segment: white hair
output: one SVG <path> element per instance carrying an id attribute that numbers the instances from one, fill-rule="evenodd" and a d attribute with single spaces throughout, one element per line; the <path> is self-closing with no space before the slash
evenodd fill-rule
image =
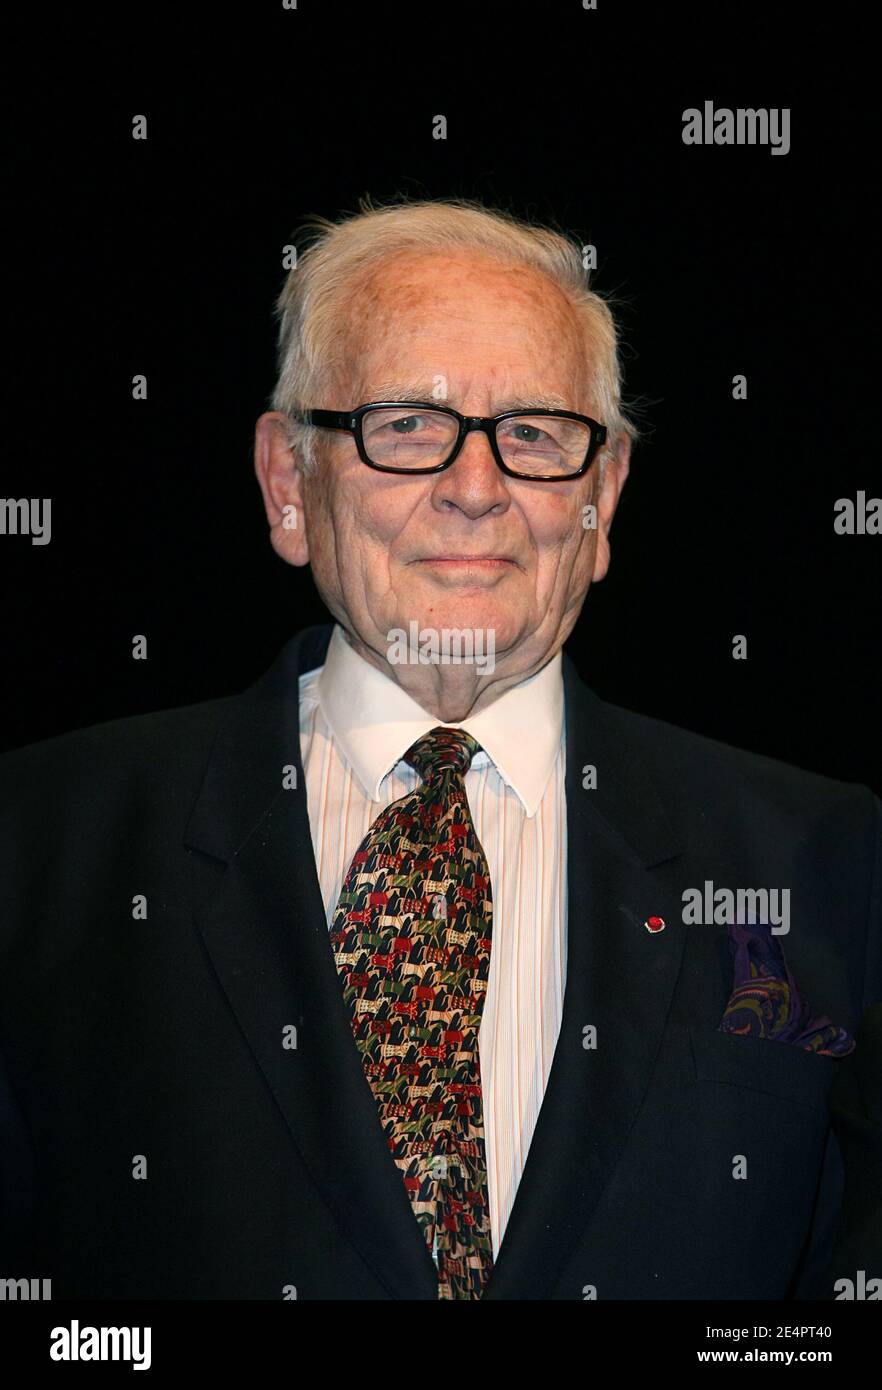
<path id="1" fill-rule="evenodd" d="M 621 438 L 637 439 L 639 431 L 622 407 L 618 332 L 608 302 L 590 288 L 580 245 L 567 235 L 522 221 L 508 211 L 487 208 L 473 200 L 459 198 L 395 202 L 379 206 L 361 198 L 358 211 L 335 222 L 316 215 L 301 227 L 301 240 L 307 240 L 276 302 L 276 316 L 280 321 L 278 344 L 278 375 L 270 406 L 287 417 L 288 441 L 298 452 L 305 472 L 315 468 L 316 428 L 291 419 L 294 411 L 323 405 L 322 393 L 342 358 L 346 291 L 391 256 L 404 251 L 428 254 L 470 252 L 504 263 L 524 265 L 544 274 L 565 294 L 583 324 L 591 395 L 596 410 L 609 431 L 604 456 L 614 453 Z"/>

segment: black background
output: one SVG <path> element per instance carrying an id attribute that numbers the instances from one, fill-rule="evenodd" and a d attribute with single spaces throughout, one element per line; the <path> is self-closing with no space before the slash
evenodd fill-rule
<path id="1" fill-rule="evenodd" d="M 882 537 L 834 535 L 835 499 L 879 494 L 879 401 L 872 355 L 876 340 L 878 84 L 872 77 L 873 42 L 855 8 L 745 4 L 734 7 L 559 3 L 530 6 L 301 3 L 295 12 L 274 4 L 58 14 L 42 11 L 12 52 L 13 97 L 3 123 L 11 157 L 6 274 L 9 314 L 3 496 L 52 498 L 52 544 L 1 535 L 5 708 L 0 737 L 9 748 L 83 725 L 237 691 L 255 679 L 295 628 L 327 618 L 307 573 L 287 567 L 272 553 L 252 464 L 253 425 L 274 387 L 274 300 L 283 283 L 282 250 L 305 215 L 355 211 L 359 196 L 469 196 L 557 225 L 599 248 L 598 290 L 618 296 L 625 335 L 625 398 L 642 400 L 644 429 L 613 529 L 613 568 L 590 596 L 567 650 L 603 697 L 743 747 L 882 790 L 878 605 Z M 708 99 L 717 107 L 791 108 L 791 150 L 683 145 L 681 112 Z M 148 401 L 131 401 L 131 377 L 147 374 Z M 148 636 L 149 660 L 131 659 L 133 634 Z M 149 140 L 131 140 L 133 115 L 147 115 Z M 732 401 L 732 376 L 747 375 L 748 400 Z M 748 660 L 732 660 L 732 635 L 747 636 Z M 432 139 L 433 116 L 447 116 L 448 140 Z"/>

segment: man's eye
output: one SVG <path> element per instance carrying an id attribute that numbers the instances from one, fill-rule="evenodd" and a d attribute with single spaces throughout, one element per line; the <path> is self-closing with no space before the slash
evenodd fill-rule
<path id="1" fill-rule="evenodd" d="M 505 437 L 512 443 L 532 445 L 541 442 L 548 442 L 551 438 L 546 431 L 538 426 L 521 421 L 511 423 Z"/>
<path id="2" fill-rule="evenodd" d="M 406 415 L 387 417 L 380 416 L 365 423 L 365 433 L 367 437 L 378 436 L 411 436 L 417 433 L 423 433 L 429 425 L 425 417 L 416 413 L 411 413 Z"/>
<path id="3" fill-rule="evenodd" d="M 515 426 L 514 436 L 519 442 L 533 443 L 537 442 L 540 437 L 544 432 L 537 427 L 521 423 Z"/>

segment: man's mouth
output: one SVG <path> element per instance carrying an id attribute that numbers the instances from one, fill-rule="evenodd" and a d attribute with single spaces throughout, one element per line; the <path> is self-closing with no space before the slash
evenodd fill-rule
<path id="1" fill-rule="evenodd" d="M 446 555 L 421 557 L 413 563 L 433 564 L 454 566 L 461 565 L 499 567 L 516 564 L 511 558 L 505 556 L 461 555 Z"/>

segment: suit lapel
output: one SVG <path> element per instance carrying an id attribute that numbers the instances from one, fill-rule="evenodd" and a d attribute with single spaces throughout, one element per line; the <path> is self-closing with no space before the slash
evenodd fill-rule
<path id="1" fill-rule="evenodd" d="M 567 928 L 567 974 L 560 1032 L 541 1109 L 516 1198 L 485 1298 L 549 1298 L 559 1273 L 584 1230 L 614 1170 L 644 1095 L 678 976 L 686 935 L 679 898 L 651 870 L 681 852 L 657 791 L 616 732 L 614 711 L 583 685 L 568 657 L 564 657 L 567 734 L 568 919 Z M 583 766 L 597 766 L 597 789 L 583 789 Z M 665 930 L 652 935 L 643 924 L 651 914 L 664 918 Z M 596 1047 L 585 1049 L 585 1028 L 596 1027 Z M 584 1282 L 591 1283 L 600 1271 L 598 1265 L 584 1270 Z"/>
<path id="2" fill-rule="evenodd" d="M 436 1272 L 383 1139 L 375 1104 L 354 1044 L 331 947 L 314 861 L 299 740 L 299 675 L 323 663 L 332 628 L 310 628 L 290 641 L 265 676 L 236 703 L 217 739 L 189 825 L 185 843 L 226 865 L 214 896 L 195 916 L 216 976 L 311 1177 L 356 1249 L 394 1299 L 437 1298 Z M 565 655 L 568 871 L 567 976 L 560 1033 L 540 1114 L 510 1219 L 485 1298 L 547 1298 L 608 1182 L 643 1097 L 679 971 L 685 936 L 678 899 L 650 871 L 680 853 L 658 793 L 617 735 L 614 712 L 585 687 Z M 666 930 L 653 936 L 642 925 L 651 913 L 665 918 Z M 598 788 L 582 789 L 583 765 L 597 766 Z M 296 769 L 296 789 L 282 789 L 284 767 Z M 584 1029 L 597 1028 L 596 1048 L 584 1048 Z M 296 1028 L 296 1048 L 283 1047 L 284 1029 Z"/>
<path id="3" fill-rule="evenodd" d="M 300 753 L 298 675 L 322 663 L 332 629 L 309 629 L 288 644 L 266 676 L 235 705 L 233 715 L 219 735 L 187 833 L 186 844 L 227 863 L 216 894 L 197 914 L 197 925 L 223 991 L 313 1181 L 356 1249 L 394 1298 L 437 1298 L 436 1272 L 395 1166 L 389 1159 L 372 1095 L 352 1036 L 331 947 L 315 866 Z M 296 789 L 282 789 L 283 767 L 296 768 Z M 283 1047 L 285 1031 L 296 1028 L 296 1047 Z"/>

